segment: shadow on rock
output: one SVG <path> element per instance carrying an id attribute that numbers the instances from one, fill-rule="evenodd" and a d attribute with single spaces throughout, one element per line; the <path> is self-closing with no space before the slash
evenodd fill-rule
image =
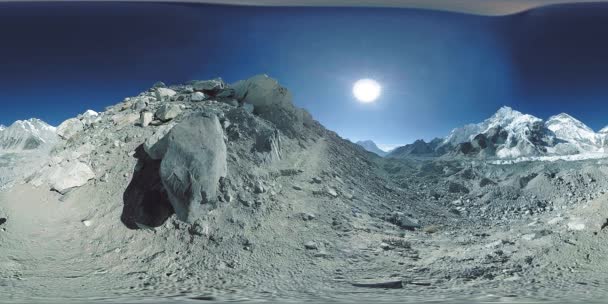
<path id="1" fill-rule="evenodd" d="M 159 173 L 161 161 L 150 159 L 144 150 L 143 146 L 139 146 L 134 156 L 138 161 L 133 173 L 133 177 L 123 195 L 123 199 L 124 205 L 121 220 L 129 229 L 138 229 L 148 227 L 157 227 L 162 225 L 174 212 L 162 184 Z"/>

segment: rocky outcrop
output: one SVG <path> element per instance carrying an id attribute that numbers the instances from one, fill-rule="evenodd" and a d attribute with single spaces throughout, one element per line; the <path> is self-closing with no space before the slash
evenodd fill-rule
<path id="1" fill-rule="evenodd" d="M 279 85 L 277 81 L 265 75 L 258 75 L 248 79 L 231 85 L 235 92 L 235 96 L 240 102 L 253 105 L 253 113 L 275 124 L 281 130 L 292 136 L 298 133 L 303 126 L 304 116 L 303 111 L 295 107 L 292 102 L 292 95 L 287 89 Z"/>
<path id="2" fill-rule="evenodd" d="M 223 131 L 217 116 L 212 114 L 200 113 L 190 117 L 175 126 L 166 136 L 166 152 L 162 158 L 160 169 L 161 180 L 176 214 L 180 220 L 191 223 L 200 217 L 206 205 L 216 201 L 219 180 L 227 174 L 226 148 Z"/>
<path id="3" fill-rule="evenodd" d="M 80 119 L 76 118 L 70 118 L 61 123 L 57 128 L 57 135 L 61 137 L 63 139 L 67 140 L 71 138 L 75 135 L 83 130 L 85 125 L 84 124 Z"/>

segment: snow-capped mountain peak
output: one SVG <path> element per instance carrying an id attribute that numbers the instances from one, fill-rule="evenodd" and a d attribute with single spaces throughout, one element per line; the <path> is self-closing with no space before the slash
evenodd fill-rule
<path id="1" fill-rule="evenodd" d="M 384 156 L 388 153 L 387 152 L 382 150 L 371 140 L 364 140 L 362 141 L 357 141 L 356 144 L 362 147 L 366 150 L 370 152 L 374 153 L 380 156 Z"/>
<path id="2" fill-rule="evenodd" d="M 39 148 L 41 146 L 55 142 L 57 138 L 56 133 L 56 128 L 39 119 L 34 118 L 26 120 L 18 120 L 16 121 L 8 127 L 0 130 L 0 150 L 7 151 L 12 151 L 31 150 Z"/>
<path id="3" fill-rule="evenodd" d="M 575 146 L 578 150 L 589 151 L 597 150 L 597 145 L 599 141 L 598 135 L 589 127 L 577 119 L 566 113 L 562 113 L 551 117 L 547 120 L 545 124 L 548 129 L 554 132 L 557 138 L 563 141 L 565 141 Z"/>

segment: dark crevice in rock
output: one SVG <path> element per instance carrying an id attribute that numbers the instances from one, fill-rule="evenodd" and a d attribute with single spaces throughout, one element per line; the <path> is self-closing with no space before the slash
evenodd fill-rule
<path id="1" fill-rule="evenodd" d="M 124 205 L 121 220 L 129 229 L 138 229 L 144 227 L 157 227 L 162 225 L 174 212 L 161 181 L 159 173 L 160 164 L 160 160 L 154 160 L 148 157 L 142 146 L 137 148 L 135 156 L 138 160 L 132 179 L 123 195 Z"/>

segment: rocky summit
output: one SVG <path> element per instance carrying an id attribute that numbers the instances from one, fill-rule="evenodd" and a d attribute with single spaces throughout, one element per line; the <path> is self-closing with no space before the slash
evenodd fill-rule
<path id="1" fill-rule="evenodd" d="M 428 142 L 420 140 L 380 157 L 349 141 L 324 128 L 309 113 L 293 104 L 290 91 L 265 74 L 230 84 L 219 78 L 168 86 L 161 82 L 100 112 L 89 110 L 54 127 L 37 120 L 20 121 L 0 131 L 0 278 L 2 300 L 10 301 L 70 298 L 75 301 L 104 298 L 124 302 L 143 298 L 189 300 L 227 300 L 328 301 L 424 301 L 475 297 L 480 301 L 503 301 L 513 294 L 524 294 L 532 298 L 559 299 L 567 293 L 580 299 L 605 294 L 603 273 L 607 271 L 608 160 L 603 153 L 606 131 L 595 132 L 566 113 L 544 120 L 504 107 L 486 121 L 454 129 L 448 136 Z"/>

